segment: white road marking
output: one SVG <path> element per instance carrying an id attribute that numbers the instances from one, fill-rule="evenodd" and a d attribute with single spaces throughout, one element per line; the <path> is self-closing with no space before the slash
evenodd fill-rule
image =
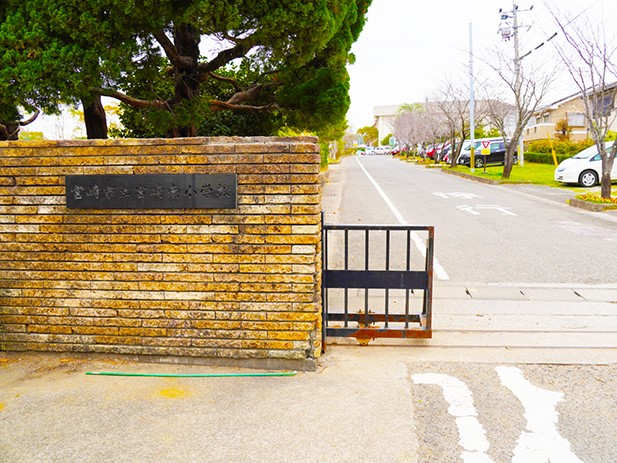
<path id="1" fill-rule="evenodd" d="M 358 157 L 356 160 L 363 171 L 395 216 L 401 225 L 407 225 L 408 223 L 392 202 L 388 197 L 380 186 L 369 173 L 362 164 Z M 450 280 L 449 276 L 436 257 L 433 258 L 433 269 L 438 279 L 443 280 Z M 411 238 L 423 257 L 426 257 L 426 247 L 423 241 L 415 232 L 411 232 Z"/>
<path id="2" fill-rule="evenodd" d="M 501 215 L 517 216 L 518 215 L 510 211 L 511 208 L 497 205 L 462 205 L 457 207 L 458 209 L 463 211 L 468 212 L 474 215 L 481 215 L 477 210 L 493 210 L 501 212 Z"/>
<path id="3" fill-rule="evenodd" d="M 512 463 L 547 463 L 551 462 L 568 463 L 582 463 L 582 461 L 572 453 L 569 442 L 560 435 L 556 427 L 558 416 L 556 405 L 563 397 L 563 393 L 554 392 L 539 388 L 533 385 L 525 379 L 521 370 L 515 367 L 495 367 L 502 384 L 509 389 L 519 399 L 525 410 L 525 417 L 527 421 L 527 430 L 522 432 L 513 453 Z"/>
<path id="4" fill-rule="evenodd" d="M 457 206 L 457 209 L 467 212 L 473 215 L 481 215 L 479 212 L 475 211 L 473 206 L 467 205 L 460 205 L 462 206 Z"/>
<path id="5" fill-rule="evenodd" d="M 484 197 L 473 193 L 459 192 L 452 192 L 448 193 L 440 192 L 436 192 L 432 194 L 439 197 L 440 197 L 444 199 L 456 198 L 457 199 L 479 199 Z"/>
<path id="6" fill-rule="evenodd" d="M 429 373 L 425 374 L 416 374 L 412 376 L 414 384 L 428 384 L 441 386 L 445 400 L 450 404 L 448 411 L 455 419 L 459 434 L 459 443 L 464 450 L 461 455 L 464 463 L 493 463 L 492 459 L 486 454 L 489 444 L 482 426 L 477 419 L 477 412 L 474 405 L 472 394 L 464 382 L 451 376 L 443 374 Z"/>

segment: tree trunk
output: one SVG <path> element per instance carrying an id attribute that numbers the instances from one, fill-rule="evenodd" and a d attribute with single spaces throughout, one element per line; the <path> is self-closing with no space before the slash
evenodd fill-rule
<path id="1" fill-rule="evenodd" d="M 609 199 L 611 196 L 611 185 L 610 170 L 607 174 L 603 172 L 601 182 L 601 197 L 605 199 Z"/>
<path id="2" fill-rule="evenodd" d="M 514 154 L 516 150 L 516 143 L 517 142 L 513 141 L 509 144 L 508 144 L 506 149 L 504 167 L 502 175 L 502 179 L 509 179 L 513 168 L 514 162 Z"/>
<path id="3" fill-rule="evenodd" d="M 0 122 L 0 141 L 15 140 L 19 140 L 19 134 L 20 128 L 18 123 L 14 122 L 6 123 Z"/>
<path id="4" fill-rule="evenodd" d="M 82 99 L 82 104 L 83 108 L 85 125 L 88 139 L 108 139 L 107 131 L 108 131 L 106 116 L 102 103 L 100 94 L 95 94 L 90 100 Z"/>
<path id="5" fill-rule="evenodd" d="M 502 131 L 502 136 L 504 137 L 504 141 L 506 148 L 504 167 L 502 175 L 502 179 L 509 179 L 513 168 L 514 162 L 514 155 L 516 154 L 518 147 L 518 141 L 522 134 L 522 127 L 519 131 L 519 129 L 515 130 L 509 143 L 505 141 L 505 136 Z"/>
<path id="6" fill-rule="evenodd" d="M 611 156 L 610 152 L 607 152 L 607 159 L 602 162 L 601 192 L 601 197 L 607 199 L 611 198 L 611 173 L 613 165 L 615 161 L 615 157 Z"/>
<path id="7" fill-rule="evenodd" d="M 453 144 L 453 149 L 451 149 L 450 167 L 454 169 L 457 165 L 457 161 L 459 156 L 460 156 L 464 142 L 467 136 L 467 135 L 464 130 L 463 130 L 461 134 L 461 138 L 460 143 Z"/>
<path id="8" fill-rule="evenodd" d="M 197 71 L 197 67 L 200 55 L 199 46 L 201 38 L 198 30 L 187 24 L 180 24 L 175 27 L 173 36 L 175 45 L 178 52 L 182 56 L 191 58 L 194 64 L 192 67 L 185 67 L 180 69 L 177 65 L 175 68 L 175 89 L 174 106 L 179 106 L 190 103 L 195 98 L 199 96 L 200 90 L 200 80 Z M 177 137 L 193 137 L 197 136 L 197 128 L 191 117 L 184 126 L 175 127 L 168 131 L 168 136 Z"/>

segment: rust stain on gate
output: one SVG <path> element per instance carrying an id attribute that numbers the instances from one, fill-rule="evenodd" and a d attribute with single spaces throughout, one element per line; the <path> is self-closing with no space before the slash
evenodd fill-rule
<path id="1" fill-rule="evenodd" d="M 434 226 L 388 225 L 329 225 L 323 224 L 322 290 L 323 302 L 323 328 L 324 350 L 327 337 L 355 337 L 362 346 L 376 338 L 432 338 L 432 301 Z M 381 304 L 375 302 L 375 292 L 381 292 L 384 296 Z M 418 234 L 425 234 L 426 238 L 423 242 Z M 402 299 L 403 304 L 396 305 Z"/>

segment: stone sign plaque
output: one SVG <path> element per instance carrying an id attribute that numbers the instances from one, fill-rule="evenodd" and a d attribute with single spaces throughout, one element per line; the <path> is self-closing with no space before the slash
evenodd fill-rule
<path id="1" fill-rule="evenodd" d="M 146 174 L 144 175 L 74 175 L 66 176 L 66 204 L 68 208 L 93 209 L 223 209 L 237 208 L 237 174 Z"/>

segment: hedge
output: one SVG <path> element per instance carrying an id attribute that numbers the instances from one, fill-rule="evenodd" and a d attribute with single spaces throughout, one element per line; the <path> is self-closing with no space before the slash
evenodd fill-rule
<path id="1" fill-rule="evenodd" d="M 525 150 L 534 153 L 545 153 L 550 155 L 552 147 L 558 155 L 566 155 L 570 157 L 588 147 L 592 145 L 593 141 L 589 139 L 575 142 L 543 139 L 541 140 L 536 140 L 526 143 Z"/>
<path id="2" fill-rule="evenodd" d="M 545 164 L 554 164 L 552 154 L 548 153 L 528 152 L 526 151 L 524 154 L 524 158 L 526 162 L 531 162 Z M 558 163 L 573 156 L 570 154 L 556 154 L 557 161 Z"/>

